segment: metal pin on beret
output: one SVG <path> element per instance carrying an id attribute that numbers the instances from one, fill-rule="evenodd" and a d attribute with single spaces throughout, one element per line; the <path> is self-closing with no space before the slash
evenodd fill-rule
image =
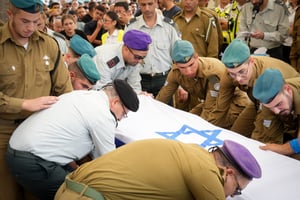
<path id="1" fill-rule="evenodd" d="M 224 145 L 220 148 L 223 153 L 226 157 L 237 169 L 240 173 L 246 177 L 251 180 L 253 178 L 259 178 L 263 175 L 262 174 L 261 168 L 254 156 L 250 153 L 248 149 L 241 145 L 233 141 L 229 140 L 224 140 Z"/>
<path id="2" fill-rule="evenodd" d="M 115 79 L 113 82 L 113 85 L 121 100 L 125 107 L 134 112 L 135 112 L 138 110 L 139 106 L 139 100 L 136 93 L 130 85 L 124 80 L 119 79 Z"/>
<path id="3" fill-rule="evenodd" d="M 267 104 L 271 102 L 281 90 L 284 84 L 284 80 L 282 75 L 280 71 L 276 69 L 268 68 L 258 77 L 255 83 L 253 90 L 253 96 L 262 103 Z"/>
<path id="4" fill-rule="evenodd" d="M 96 52 L 93 46 L 88 41 L 84 39 L 80 36 L 77 34 L 75 34 L 70 40 L 70 47 L 73 51 L 79 55 L 86 54 L 87 54 L 92 57 L 94 57 L 96 54 Z"/>
<path id="5" fill-rule="evenodd" d="M 178 40 L 174 42 L 173 48 L 171 54 L 171 56 L 174 62 L 177 63 L 187 63 L 193 56 L 195 51 L 194 50 L 193 46 L 189 41 L 183 40 Z"/>
<path id="6" fill-rule="evenodd" d="M 100 75 L 98 71 L 95 63 L 91 57 L 87 54 L 83 54 L 78 60 L 77 63 L 79 67 L 83 73 L 86 78 L 93 84 L 100 80 Z"/>
<path id="7" fill-rule="evenodd" d="M 40 0 L 10 0 L 11 4 L 16 7 L 16 8 L 21 9 L 25 11 L 30 13 L 34 13 L 41 12 L 43 8 L 43 2 Z"/>
<path id="8" fill-rule="evenodd" d="M 226 67 L 230 68 L 234 68 L 238 67 L 246 61 L 250 56 L 250 51 L 249 47 L 245 44 L 245 42 L 239 39 L 234 39 L 228 46 L 225 50 L 223 55 L 222 57 L 222 61 Z"/>
<path id="9" fill-rule="evenodd" d="M 149 34 L 146 33 L 138 30 L 134 30 L 134 29 L 126 32 L 123 37 L 123 41 L 126 46 L 132 49 L 142 51 L 147 51 L 148 49 L 149 44 L 153 41 L 152 40 Z"/>

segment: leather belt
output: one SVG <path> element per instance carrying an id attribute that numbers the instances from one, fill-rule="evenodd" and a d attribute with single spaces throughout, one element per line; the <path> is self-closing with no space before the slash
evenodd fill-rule
<path id="1" fill-rule="evenodd" d="M 77 182 L 72 180 L 68 177 L 66 177 L 66 187 L 71 190 L 78 193 L 78 194 L 92 198 L 94 200 L 105 200 L 101 193 L 92 188 L 87 185 L 80 183 Z"/>
<path id="2" fill-rule="evenodd" d="M 167 70 L 167 71 L 159 73 L 144 74 L 142 72 L 141 77 L 143 78 L 147 78 L 160 77 L 167 76 L 170 71 L 171 70 Z"/>

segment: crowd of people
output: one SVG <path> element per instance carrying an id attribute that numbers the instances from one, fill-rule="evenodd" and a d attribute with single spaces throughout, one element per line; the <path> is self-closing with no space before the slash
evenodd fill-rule
<path id="1" fill-rule="evenodd" d="M 128 112 L 137 112 L 139 107 L 138 95 L 146 95 L 171 106 L 199 116 L 213 124 L 264 143 L 260 148 L 300 159 L 300 109 L 298 94 L 300 89 L 300 17 L 299 0 L 219 0 L 181 0 L 95 1 L 73 1 L 9 0 L 7 9 L 8 21 L 0 24 L 0 187 L 5 189 L 0 191 L 0 196 L 10 200 L 35 199 L 49 200 L 76 199 L 224 199 L 228 196 L 239 195 L 252 179 L 262 177 L 260 165 L 246 147 L 227 139 L 221 147 L 213 147 L 207 151 L 198 146 L 175 141 L 155 139 L 135 142 L 116 149 L 114 133 L 119 121 L 126 117 Z M 171 170 L 164 171 L 159 165 L 170 166 Z"/>

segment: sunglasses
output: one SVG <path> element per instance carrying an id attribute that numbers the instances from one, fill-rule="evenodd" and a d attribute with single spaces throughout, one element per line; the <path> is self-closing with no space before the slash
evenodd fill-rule
<path id="1" fill-rule="evenodd" d="M 135 54 L 134 53 L 132 50 L 133 49 L 128 48 L 130 52 L 134 57 L 134 59 L 138 60 L 142 60 L 147 56 L 142 56 Z"/>

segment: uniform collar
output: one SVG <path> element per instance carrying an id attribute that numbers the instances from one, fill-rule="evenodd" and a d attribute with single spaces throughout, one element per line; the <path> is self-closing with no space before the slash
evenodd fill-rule
<path id="1" fill-rule="evenodd" d="M 145 21 L 143 17 L 143 15 L 139 15 L 141 16 L 137 17 L 138 21 L 137 19 L 138 23 L 137 21 L 138 25 L 138 29 L 144 27 L 148 27 L 148 26 Z M 163 27 L 163 16 L 156 11 L 156 16 L 157 16 L 156 20 L 156 24 L 154 26 L 158 25 Z"/>

